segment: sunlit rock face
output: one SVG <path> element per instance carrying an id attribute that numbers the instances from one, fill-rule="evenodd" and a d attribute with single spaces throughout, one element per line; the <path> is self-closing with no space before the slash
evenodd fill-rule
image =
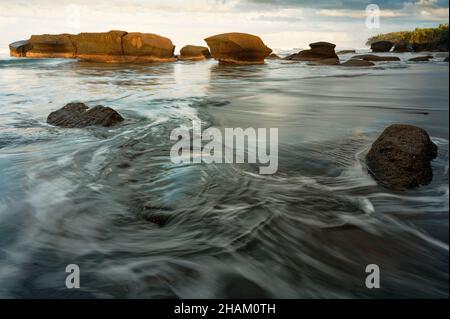
<path id="1" fill-rule="evenodd" d="M 269 56 L 272 50 L 266 46 L 262 40 L 258 36 L 242 33 L 226 33 L 209 37 L 205 39 L 210 49 L 212 56 L 222 64 L 263 64 L 266 57 Z"/>
<path id="2" fill-rule="evenodd" d="M 75 35 L 66 34 L 52 35 L 34 35 L 28 40 L 15 42 L 10 45 L 10 55 L 16 57 L 43 58 L 76 58 L 82 60 L 94 62 L 117 63 L 171 62 L 176 60 L 173 54 L 175 47 L 170 39 L 155 34 L 139 33 L 130 33 L 123 31 L 110 31 L 105 33 L 82 33 Z"/>

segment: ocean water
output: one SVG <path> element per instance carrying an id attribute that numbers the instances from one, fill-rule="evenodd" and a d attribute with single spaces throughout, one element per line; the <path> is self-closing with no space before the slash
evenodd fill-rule
<path id="1" fill-rule="evenodd" d="M 6 298 L 300 298 L 349 298 L 448 297 L 449 200 L 448 177 L 449 89 L 448 66 L 441 55 L 426 63 L 406 62 L 412 54 L 401 54 L 402 62 L 379 63 L 373 68 L 348 68 L 336 66 L 313 66 L 298 62 L 272 61 L 256 66 L 220 66 L 214 61 L 142 65 L 102 65 L 55 59 L 28 60 L 3 57 L 0 62 L 0 296 Z M 275 175 L 259 175 L 257 167 L 251 164 L 172 164 L 168 155 L 173 144 L 169 137 L 173 128 L 191 125 L 192 120 L 201 120 L 205 127 L 279 128 L 279 169 Z M 364 168 L 364 157 L 376 137 L 391 123 L 414 124 L 426 129 L 439 147 L 439 156 L 433 163 L 434 177 L 432 184 L 414 190 L 395 192 L 378 185 Z M 126 122 L 112 128 L 63 129 L 46 124 L 47 114 L 74 101 L 113 107 L 126 118 Z M 381 289 L 367 289 L 365 269 L 370 263 L 380 266 Z M 67 264 L 78 264 L 81 272 L 81 289 L 66 289 Z M 163 227 L 153 223 L 152 218 L 167 220 Z"/>

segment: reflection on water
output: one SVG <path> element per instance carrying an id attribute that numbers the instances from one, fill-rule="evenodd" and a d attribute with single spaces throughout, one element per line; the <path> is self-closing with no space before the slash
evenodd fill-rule
<path id="1" fill-rule="evenodd" d="M 0 297 L 144 297 L 149 298 L 266 297 L 301 298 L 392 297 L 448 297 L 448 63 L 383 63 L 372 69 L 354 69 L 272 61 L 260 66 L 220 66 L 212 61 L 129 66 L 119 65 L 108 66 L 60 60 L 0 59 L 0 153 Z M 279 127 L 279 172 L 273 176 L 261 176 L 254 165 L 174 165 L 169 160 L 170 130 L 181 125 L 191 125 L 192 119 L 200 119 L 206 126 L 229 127 Z M 371 143 L 384 128 L 394 122 L 416 124 L 428 130 L 439 147 L 439 156 L 433 163 L 435 178 L 429 186 L 406 192 L 393 192 L 378 186 L 365 171 L 363 158 Z M 111 106 L 127 117 L 124 124 L 113 128 L 61 129 L 48 126 L 45 122 L 48 113 L 72 101 Z M 65 289 L 65 265 L 77 263 L 81 269 L 81 289 L 76 291 Z M 381 269 L 381 290 L 365 289 L 365 266 L 376 263 Z"/>

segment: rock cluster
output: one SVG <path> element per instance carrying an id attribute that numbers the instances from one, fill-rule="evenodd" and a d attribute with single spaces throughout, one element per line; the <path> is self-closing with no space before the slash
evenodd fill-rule
<path id="1" fill-rule="evenodd" d="M 331 43 L 325 42 L 316 42 L 309 45 L 311 49 L 307 50 L 300 51 L 300 52 L 289 56 L 285 58 L 286 60 L 303 61 L 309 61 L 314 62 L 318 64 L 335 65 L 340 64 L 339 58 L 335 52 L 336 45 Z"/>
<path id="2" fill-rule="evenodd" d="M 123 31 L 111 31 L 103 33 L 82 33 L 75 35 L 68 34 L 48 35 L 34 35 L 28 40 L 16 42 L 10 45 L 10 52 L 12 56 L 20 57 L 41 58 L 76 58 L 87 61 L 96 62 L 121 63 L 171 62 L 176 60 L 173 54 L 175 48 L 170 39 L 154 34 L 142 33 L 130 33 Z"/>

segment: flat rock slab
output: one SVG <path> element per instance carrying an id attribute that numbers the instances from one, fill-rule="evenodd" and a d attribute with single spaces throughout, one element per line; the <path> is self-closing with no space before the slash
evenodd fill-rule
<path id="1" fill-rule="evenodd" d="M 422 56 L 411 58 L 407 61 L 416 62 L 427 62 L 434 57 L 429 55 L 427 56 Z"/>
<path id="2" fill-rule="evenodd" d="M 385 129 L 385 130 L 373 144 L 369 152 L 366 157 L 366 163 L 370 173 L 383 184 L 392 189 L 408 189 L 431 183 L 433 174 L 432 172 L 431 161 L 437 157 L 438 148 L 431 140 L 426 131 L 416 126 L 408 125 L 394 124 Z"/>
<path id="3" fill-rule="evenodd" d="M 366 60 L 358 59 L 351 59 L 341 64 L 342 66 L 349 67 L 368 67 L 376 65 L 372 62 Z"/>
<path id="4" fill-rule="evenodd" d="M 82 103 L 70 103 L 55 112 L 50 113 L 47 119 L 47 123 L 56 126 L 68 128 L 81 128 L 89 126 L 98 126 L 109 127 L 119 123 L 124 120 L 121 115 L 111 108 L 99 105 L 91 108 Z"/>
<path id="5" fill-rule="evenodd" d="M 366 55 L 357 55 L 352 57 L 352 59 L 359 59 L 369 61 L 379 62 L 382 61 L 400 61 L 400 58 L 395 56 L 381 56 L 369 54 L 364 54 Z"/>

